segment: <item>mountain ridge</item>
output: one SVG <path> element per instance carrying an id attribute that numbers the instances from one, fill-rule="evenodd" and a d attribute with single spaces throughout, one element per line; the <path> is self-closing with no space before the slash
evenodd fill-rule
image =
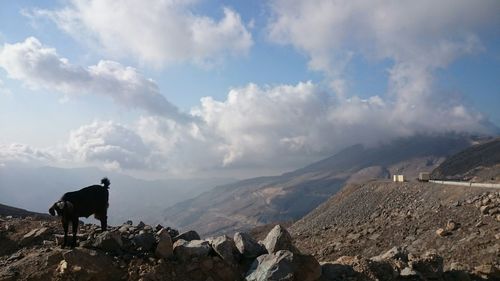
<path id="1" fill-rule="evenodd" d="M 230 233 L 236 231 L 248 229 L 261 224 L 298 219 L 316 207 L 338 191 L 347 182 L 363 181 L 369 178 L 386 178 L 391 174 L 405 172 L 408 177 L 415 178 L 422 169 L 430 172 L 442 162 L 444 158 L 457 152 L 471 144 L 471 137 L 457 134 L 448 134 L 435 136 L 425 135 L 399 139 L 376 147 L 364 147 L 360 145 L 354 145 L 339 152 L 334 155 L 291 172 L 272 177 L 254 178 L 215 188 L 187 201 L 182 202 L 167 208 L 164 212 L 165 221 L 169 224 L 179 228 L 192 228 L 197 229 L 203 234 Z"/>

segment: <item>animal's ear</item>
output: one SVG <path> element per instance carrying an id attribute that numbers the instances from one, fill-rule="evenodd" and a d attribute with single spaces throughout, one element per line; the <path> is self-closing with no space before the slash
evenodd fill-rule
<path id="1" fill-rule="evenodd" d="M 54 208 L 55 203 L 53 206 L 49 208 L 49 213 L 53 216 L 57 215 L 56 214 Z"/>
<path id="2" fill-rule="evenodd" d="M 70 212 L 73 212 L 74 206 L 71 202 L 67 201 L 64 202 L 66 210 Z"/>

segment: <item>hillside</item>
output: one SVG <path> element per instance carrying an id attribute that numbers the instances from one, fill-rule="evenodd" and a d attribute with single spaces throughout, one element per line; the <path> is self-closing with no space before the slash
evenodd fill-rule
<path id="1" fill-rule="evenodd" d="M 364 147 L 360 145 L 353 145 L 328 158 L 292 172 L 273 177 L 254 178 L 215 188 L 192 199 L 177 204 L 165 210 L 164 217 L 166 222 L 181 229 L 198 229 L 202 234 L 229 233 L 239 230 L 249 229 L 258 225 L 299 219 L 338 191 L 345 183 L 360 182 L 374 178 L 388 178 L 391 173 L 403 173 L 410 178 L 416 178 L 419 171 L 433 171 L 446 157 L 470 146 L 470 137 L 454 135 L 445 136 L 418 136 L 396 140 L 392 142 L 373 147 Z"/>
<path id="2" fill-rule="evenodd" d="M 0 204 L 0 215 L 3 216 L 13 216 L 17 217 L 36 216 L 49 216 L 48 214 L 44 214 L 33 212 L 23 209 L 13 207 L 2 204 Z"/>
<path id="3" fill-rule="evenodd" d="M 435 169 L 431 174 L 432 178 L 439 179 L 471 180 L 475 182 L 495 182 L 500 183 L 500 138 L 498 138 L 487 142 L 474 145 L 450 157 Z"/>
<path id="4" fill-rule="evenodd" d="M 395 246 L 403 248 L 418 255 L 429 249 L 434 249 L 447 261 L 444 268 L 450 268 L 454 262 L 470 268 L 486 263 L 499 265 L 500 243 L 500 192 L 495 189 L 440 185 L 429 183 L 397 183 L 381 181 L 372 181 L 362 184 L 349 185 L 330 199 L 293 225 L 290 230 L 298 246 L 302 251 L 312 254 L 321 261 L 333 261 L 343 256 L 358 255 L 365 257 L 372 257 Z M 437 231 L 441 228 L 445 230 L 438 235 Z"/>

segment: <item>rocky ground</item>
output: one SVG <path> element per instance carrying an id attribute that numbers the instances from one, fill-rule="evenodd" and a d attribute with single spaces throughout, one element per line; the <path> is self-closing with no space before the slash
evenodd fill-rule
<path id="1" fill-rule="evenodd" d="M 428 183 L 397 183 L 374 181 L 363 184 L 349 186 L 305 217 L 294 224 L 290 229 L 298 248 L 304 252 L 314 255 L 318 260 L 324 262 L 335 261 L 345 256 L 359 256 L 367 259 L 396 246 L 417 256 L 424 255 L 430 250 L 444 258 L 444 269 L 449 270 L 459 268 L 479 276 L 486 270 L 497 272 L 495 276 L 500 279 L 498 273 L 500 266 L 500 192 L 496 189 L 489 189 L 439 185 Z"/>
<path id="2" fill-rule="evenodd" d="M 45 218 L 1 216 L 0 221 L 0 241 L 2 251 L 0 255 L 0 280 L 150 280 L 207 281 L 243 280 L 252 281 L 277 280 L 312 281 L 341 280 L 454 280 L 489 279 L 499 277 L 495 267 L 485 265 L 473 273 L 467 271 L 458 264 L 445 271 L 443 258 L 434 251 L 427 251 L 419 256 L 401 248 L 394 248 L 379 255 L 369 258 L 358 256 L 343 256 L 332 262 L 318 262 L 314 256 L 302 253 L 294 244 L 291 236 L 285 228 L 279 225 L 274 226 L 263 240 L 257 242 L 248 233 L 236 233 L 233 238 L 222 236 L 201 239 L 195 231 L 190 231 L 179 234 L 176 230 L 159 226 L 154 227 L 140 223 L 136 225 L 129 221 L 118 227 L 111 227 L 105 232 L 98 231 L 98 226 L 90 224 L 82 225 L 79 237 L 79 246 L 72 249 L 62 249 L 59 245 L 62 239 L 59 222 Z"/>

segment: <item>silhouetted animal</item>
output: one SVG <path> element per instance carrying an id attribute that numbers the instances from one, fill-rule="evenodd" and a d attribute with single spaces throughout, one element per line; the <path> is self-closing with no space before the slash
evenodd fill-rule
<path id="1" fill-rule="evenodd" d="M 64 231 L 64 240 L 62 247 L 67 246 L 67 235 L 70 221 L 72 223 L 73 239 L 71 245 L 72 247 L 76 246 L 76 237 L 79 221 L 79 217 L 88 217 L 93 214 L 96 219 L 100 220 L 102 232 L 107 229 L 107 214 L 109 195 L 108 189 L 109 189 L 110 182 L 106 177 L 101 180 L 101 185 L 94 185 L 83 188 L 77 191 L 68 192 L 63 195 L 60 200 L 54 203 L 49 209 L 49 213 L 54 216 L 57 214 L 61 219 Z"/>

